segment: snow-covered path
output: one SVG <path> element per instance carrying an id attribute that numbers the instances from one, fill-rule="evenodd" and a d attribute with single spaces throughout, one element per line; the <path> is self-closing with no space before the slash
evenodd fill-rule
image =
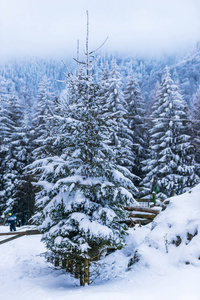
<path id="1" fill-rule="evenodd" d="M 40 242 L 41 237 L 39 234 L 34 236 L 25 236 L 13 241 L 0 245 L 0 291 L 1 299 L 15 299 L 19 300 L 24 299 L 57 299 L 55 298 L 51 298 L 51 294 L 58 293 L 58 291 L 64 289 L 75 288 L 73 281 L 65 275 L 61 274 L 61 272 L 53 270 L 45 261 L 41 255 L 45 250 L 44 244 Z"/>
<path id="2" fill-rule="evenodd" d="M 45 252 L 45 247 L 40 241 L 41 235 L 25 236 L 0 246 L 0 291 L 1 299 L 12 300 L 14 299 L 19 300 L 72 300 L 77 299 L 86 300 L 129 300 L 133 299 L 142 300 L 196 300 L 200 300 L 200 289 L 199 285 L 200 273 L 200 269 L 190 266 L 180 269 L 168 268 L 160 266 L 160 271 L 153 272 L 147 268 L 144 268 L 124 273 L 124 278 L 120 280 L 114 280 L 94 286 L 84 287 L 79 287 L 77 282 L 68 275 L 64 274 L 59 270 L 53 270 L 40 254 Z"/>

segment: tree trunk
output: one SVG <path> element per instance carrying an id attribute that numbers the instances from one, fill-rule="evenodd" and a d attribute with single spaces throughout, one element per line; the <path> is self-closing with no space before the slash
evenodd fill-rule
<path id="1" fill-rule="evenodd" d="M 67 266 L 67 271 L 71 273 L 72 275 L 73 273 L 73 268 L 74 264 L 73 260 L 69 260 Z"/>
<path id="2" fill-rule="evenodd" d="M 84 286 L 84 279 L 83 264 L 81 260 L 80 263 L 80 268 L 79 272 L 80 280 L 80 286 Z"/>
<path id="3" fill-rule="evenodd" d="M 54 265 L 56 267 L 60 266 L 59 265 L 59 258 L 55 258 Z"/>
<path id="4" fill-rule="evenodd" d="M 62 259 L 62 269 L 66 269 L 66 259 Z"/>
<path id="5" fill-rule="evenodd" d="M 89 285 L 89 266 L 90 262 L 88 258 L 85 258 L 84 263 L 84 285 L 87 284 Z"/>
<path id="6" fill-rule="evenodd" d="M 81 263 L 77 261 L 76 261 L 74 273 L 75 278 L 78 279 L 80 275 L 81 271 L 80 272 L 81 268 Z"/>
<path id="7" fill-rule="evenodd" d="M 173 189 L 171 193 L 171 197 L 175 196 L 175 190 Z"/>

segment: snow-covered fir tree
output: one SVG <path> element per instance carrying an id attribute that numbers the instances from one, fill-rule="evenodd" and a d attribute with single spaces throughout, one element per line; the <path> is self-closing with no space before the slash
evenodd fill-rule
<path id="1" fill-rule="evenodd" d="M 148 173 L 143 181 L 144 186 L 148 187 L 150 192 L 153 192 L 158 184 L 158 194 L 160 198 L 165 198 L 170 196 L 173 189 L 179 195 L 196 184 L 199 179 L 195 172 L 195 164 L 193 148 L 191 142 L 191 136 L 188 135 L 187 116 L 188 109 L 186 103 L 180 93 L 177 85 L 175 85 L 170 75 L 168 67 L 166 70 L 159 90 L 153 106 L 152 121 L 152 127 L 150 130 L 150 150 L 151 148 L 150 158 L 144 162 L 145 166 L 143 170 Z"/>
<path id="2" fill-rule="evenodd" d="M 33 153 L 35 144 L 34 143 L 34 131 L 31 125 L 32 123 L 30 119 L 31 117 L 30 110 L 29 106 L 24 108 L 21 122 L 21 126 L 20 130 L 17 130 L 15 134 L 15 149 L 14 153 L 17 159 L 19 168 L 18 175 L 18 182 L 15 194 L 14 195 L 13 211 L 15 212 L 21 221 L 21 224 L 27 224 L 34 213 L 35 207 L 35 189 L 33 183 L 34 179 L 32 175 L 28 171 L 26 167 L 33 162 Z"/>
<path id="3" fill-rule="evenodd" d="M 127 106 L 122 89 L 121 74 L 120 76 L 119 68 L 117 65 L 116 60 L 113 59 L 110 73 L 108 77 L 104 75 L 105 78 L 103 88 L 106 92 L 102 103 L 103 105 L 102 109 L 104 114 L 103 115 L 104 118 L 110 118 L 113 120 L 112 124 L 111 141 L 111 145 L 116 154 L 117 160 L 119 165 L 127 167 L 131 172 L 134 165 L 135 158 L 133 154 L 133 146 L 132 131 L 129 127 L 127 118 L 124 116 L 128 114 Z M 135 174 L 135 179 L 139 179 L 138 178 Z"/>
<path id="4" fill-rule="evenodd" d="M 9 110 L 8 93 L 5 78 L 1 76 L 0 79 L 0 214 L 2 215 L 3 212 L 6 208 L 6 198 L 5 185 L 6 165 L 5 158 L 7 154 L 9 149 L 10 133 L 10 128 L 11 130 L 13 124 L 9 117 Z"/>
<path id="5" fill-rule="evenodd" d="M 200 162 L 200 86 L 199 86 L 193 100 L 192 111 L 191 115 L 192 119 L 192 142 L 194 146 L 195 150 L 195 159 L 199 166 Z"/>
<path id="6" fill-rule="evenodd" d="M 107 66 L 104 72 L 104 83 L 107 79 L 108 80 L 109 90 L 108 101 L 107 99 L 106 104 L 107 110 L 111 113 L 127 113 L 126 108 L 126 103 L 122 89 L 121 75 L 119 71 L 119 68 L 117 64 L 115 59 L 112 60 L 110 75 L 106 74 L 108 73 Z"/>
<path id="7" fill-rule="evenodd" d="M 100 85 L 98 98 L 99 98 L 98 102 L 101 104 L 102 108 L 102 109 L 106 109 L 105 105 L 106 105 L 107 100 L 109 96 L 109 92 L 110 88 L 109 79 L 110 72 L 108 62 L 106 62 L 103 71 L 102 75 L 100 79 Z"/>
<path id="8" fill-rule="evenodd" d="M 146 158 L 147 144 L 147 123 L 145 117 L 146 116 L 145 109 L 145 104 L 141 94 L 139 86 L 132 72 L 129 77 L 127 85 L 124 91 L 124 94 L 126 102 L 126 108 L 129 115 L 128 120 L 128 125 L 131 132 L 132 144 L 133 142 L 132 151 L 132 155 L 134 158 L 134 165 L 132 168 L 132 172 L 141 178 L 143 177 L 141 166 L 142 167 L 141 162 Z"/>
<path id="9" fill-rule="evenodd" d="M 53 115 L 54 113 L 54 102 L 53 95 L 50 91 L 50 83 L 47 77 L 48 76 L 44 76 L 41 81 L 39 87 L 37 99 L 37 104 L 36 111 L 33 122 L 35 142 L 35 148 L 34 154 L 37 158 L 42 157 L 40 158 L 44 157 L 50 153 L 51 153 L 52 149 L 51 150 L 51 145 L 48 146 L 47 140 L 51 138 L 52 132 L 54 129 Z"/>
<path id="10" fill-rule="evenodd" d="M 43 238 L 48 248 L 55 256 L 59 255 L 70 260 L 75 259 L 81 275 L 83 264 L 89 269 L 88 261 L 101 253 L 109 245 L 119 247 L 123 246 L 124 227 L 118 222 L 125 217 L 124 206 L 134 203 L 133 194 L 137 191 L 132 181 L 134 177 L 128 169 L 117 164 L 116 152 L 109 146 L 111 133 L 114 126 L 110 126 L 113 121 L 108 118 L 104 119 L 102 115 L 102 105 L 98 102 L 99 86 L 94 80 L 90 72 L 91 68 L 88 63 L 88 55 L 84 67 L 78 76 L 71 76 L 70 85 L 74 85 L 79 96 L 75 103 L 60 104 L 67 115 L 54 117 L 61 121 L 57 125 L 57 130 L 63 138 L 59 140 L 59 135 L 55 136 L 55 143 L 62 148 L 62 154 L 58 156 L 49 156 L 34 162 L 31 167 L 36 172 L 40 173 L 38 184 L 41 188 L 36 198 L 37 212 L 33 218 L 40 226 L 40 230 L 44 233 Z M 121 107 L 122 103 L 115 103 Z"/>
<path id="11" fill-rule="evenodd" d="M 22 114 L 22 109 L 19 104 L 19 100 L 15 94 L 12 91 L 8 96 L 8 100 L 4 107 L 4 120 L 3 124 L 7 129 L 4 139 L 4 141 L 6 140 L 7 145 L 4 158 L 3 179 L 4 192 L 4 196 L 2 197 L 2 201 L 4 205 L 4 213 L 8 212 L 13 210 L 13 206 L 16 192 L 19 184 L 20 177 L 20 173 L 22 170 L 22 166 L 21 168 L 19 160 L 20 153 L 19 153 L 16 145 L 19 132 L 21 130 Z"/>

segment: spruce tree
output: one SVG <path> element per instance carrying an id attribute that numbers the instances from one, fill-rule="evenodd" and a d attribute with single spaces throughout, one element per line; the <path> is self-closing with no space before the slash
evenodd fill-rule
<path id="1" fill-rule="evenodd" d="M 151 148 L 150 158 L 144 162 L 145 166 L 143 170 L 148 173 L 143 181 L 144 186 L 148 187 L 151 193 L 155 190 L 156 185 L 158 185 L 158 196 L 162 199 L 170 196 L 173 189 L 179 195 L 196 184 L 199 179 L 195 171 L 195 164 L 193 148 L 191 142 L 191 136 L 188 135 L 187 114 L 188 111 L 186 103 L 180 93 L 177 85 L 175 85 L 170 75 L 168 68 L 167 67 L 159 90 L 153 106 L 153 112 L 151 116 L 152 120 L 152 127 L 150 130 L 150 150 Z"/>
<path id="2" fill-rule="evenodd" d="M 197 90 L 196 94 L 194 95 L 192 109 L 191 117 L 192 119 L 192 143 L 194 147 L 195 151 L 195 158 L 198 165 L 200 165 L 200 86 Z"/>
<path id="3" fill-rule="evenodd" d="M 112 60 L 111 71 L 108 77 L 107 82 L 107 86 L 104 81 L 104 87 L 110 87 L 106 88 L 106 92 L 102 109 L 103 111 L 103 116 L 105 119 L 110 118 L 112 119 L 111 143 L 111 145 L 116 154 L 118 164 L 127 168 L 131 171 L 133 175 L 132 170 L 134 166 L 134 162 L 135 158 L 133 154 L 133 144 L 132 131 L 129 127 L 128 121 L 125 116 L 128 114 L 127 105 L 122 88 L 121 75 L 119 71 L 119 67 L 117 65 L 116 60 Z M 135 174 L 134 179 L 139 179 Z"/>
<path id="4" fill-rule="evenodd" d="M 0 125 L 1 123 L 0 130 L 0 214 L 2 215 L 6 208 L 6 195 L 5 188 L 6 182 L 5 184 L 6 178 L 5 179 L 6 173 L 6 168 L 5 159 L 9 150 L 10 132 L 11 129 L 13 124 L 9 117 L 9 104 L 8 99 L 9 99 L 6 85 L 6 81 L 4 77 L 0 77 Z"/>
<path id="5" fill-rule="evenodd" d="M 109 139 L 113 127 L 109 126 L 112 121 L 102 118 L 102 105 L 98 102 L 99 84 L 94 81 L 92 68 L 89 62 L 89 53 L 87 45 L 86 58 L 84 64 L 84 68 L 80 70 L 79 75 L 70 77 L 70 84 L 77 92 L 78 97 L 74 103 L 60 104 L 67 114 L 54 116 L 60 120 L 60 125 L 57 121 L 57 131 L 61 134 L 62 138 L 55 137 L 55 142 L 62 150 L 62 154 L 55 156 L 48 156 L 34 162 L 31 167 L 35 172 L 40 174 L 38 185 L 42 188 L 37 194 L 36 201 L 37 211 L 34 218 L 43 234 L 44 241 L 55 257 L 59 255 L 69 261 L 75 260 L 76 264 L 79 268 L 81 284 L 89 283 L 89 279 L 82 280 L 83 264 L 88 271 L 89 266 L 88 261 L 94 259 L 109 245 L 119 247 L 123 246 L 124 228 L 119 221 L 125 217 L 124 205 L 129 205 L 134 202 L 133 194 L 136 190 L 132 182 L 133 174 L 126 168 L 121 166 L 117 163 L 116 154 L 110 145 Z"/>
<path id="6" fill-rule="evenodd" d="M 98 96 L 99 100 L 98 101 L 101 106 L 102 106 L 102 110 L 106 108 L 106 103 L 109 96 L 109 92 L 110 88 L 109 80 L 110 72 L 108 62 L 106 62 L 105 67 L 104 67 L 102 75 L 100 79 L 99 95 Z"/>
<path id="7" fill-rule="evenodd" d="M 34 140 L 34 131 L 31 125 L 31 115 L 29 114 L 30 110 L 27 106 L 24 108 L 21 123 L 21 128 L 16 132 L 15 153 L 18 160 L 18 164 L 20 168 L 18 175 L 18 183 L 17 188 L 15 194 L 15 198 L 13 207 L 13 211 L 16 212 L 21 221 L 22 224 L 26 224 L 30 222 L 30 218 L 33 216 L 35 209 L 35 188 L 33 183 L 34 179 L 32 175 L 27 171 L 27 166 L 33 162 Z"/>
<path id="8" fill-rule="evenodd" d="M 145 104 L 140 91 L 139 85 L 134 77 L 133 73 L 131 73 L 126 87 L 124 92 L 126 103 L 126 108 L 129 115 L 128 122 L 129 129 L 131 130 L 131 136 L 133 145 L 132 148 L 132 155 L 134 158 L 134 165 L 132 168 L 132 172 L 141 178 L 143 177 L 143 173 L 141 168 L 142 164 L 141 162 L 146 158 L 147 144 L 147 122 L 145 118 L 146 114 L 145 113 Z"/>
<path id="9" fill-rule="evenodd" d="M 6 150 L 4 158 L 4 169 L 3 173 L 4 191 L 3 204 L 4 202 L 4 211 L 5 215 L 8 211 L 12 211 L 15 198 L 16 191 L 19 184 L 20 176 L 20 172 L 22 171 L 22 167 L 19 160 L 20 152 L 18 154 L 17 147 L 17 143 L 18 143 L 17 139 L 20 129 L 21 131 L 22 112 L 21 108 L 19 104 L 19 100 L 12 91 L 8 97 L 7 103 L 4 111 L 4 125 L 7 129 L 5 138 L 6 144 Z"/>
<path id="10" fill-rule="evenodd" d="M 53 149 L 51 149 L 51 145 L 48 145 L 47 140 L 52 137 L 51 136 L 54 129 L 53 115 L 54 113 L 54 100 L 53 95 L 50 91 L 50 83 L 46 75 L 45 75 L 39 85 L 39 87 L 37 99 L 37 104 L 36 111 L 34 117 L 33 123 L 34 131 L 34 136 L 35 148 L 34 153 L 35 157 L 40 158 L 38 157 L 43 158 L 47 153 L 47 155 L 53 151 Z"/>

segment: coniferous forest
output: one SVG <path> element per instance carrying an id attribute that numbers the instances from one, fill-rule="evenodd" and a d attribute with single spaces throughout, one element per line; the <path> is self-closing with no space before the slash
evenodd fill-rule
<path id="1" fill-rule="evenodd" d="M 136 198 L 151 198 L 156 188 L 158 199 L 165 199 L 171 195 L 173 189 L 178 196 L 200 182 L 200 133 L 199 129 L 200 115 L 200 48 L 198 46 L 184 57 L 165 57 L 158 59 L 151 59 L 124 57 L 113 55 L 91 58 L 88 50 L 81 65 L 68 60 L 64 63 L 60 60 L 31 59 L 2 62 L 0 66 L 0 207 L 1 223 L 5 222 L 9 211 L 14 212 L 21 220 L 23 224 L 37 224 L 43 233 L 43 238 L 54 257 L 61 254 L 77 261 L 78 267 L 82 264 L 87 268 L 87 258 L 97 257 L 106 246 L 122 247 L 125 228 L 119 221 L 127 216 L 124 207 L 133 204 Z"/>

